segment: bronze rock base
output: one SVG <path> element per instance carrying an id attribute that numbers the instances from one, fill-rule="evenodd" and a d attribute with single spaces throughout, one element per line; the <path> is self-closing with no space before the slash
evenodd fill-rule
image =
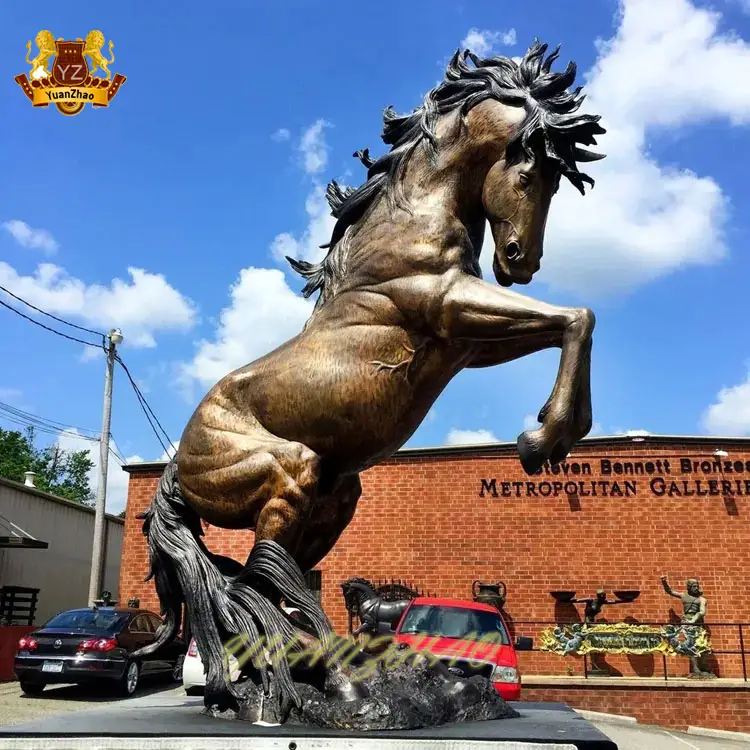
<path id="1" fill-rule="evenodd" d="M 219 712 L 205 708 L 204 713 L 213 717 L 271 724 L 286 724 L 367 731 L 398 729 L 412 729 L 456 723 L 515 718 L 520 715 L 500 697 L 490 681 L 480 676 L 464 680 L 453 677 L 442 664 L 403 664 L 387 670 L 381 666 L 361 682 L 368 697 L 345 701 L 326 694 L 311 682 L 294 682 L 301 699 L 301 707 L 292 707 L 287 715 L 283 717 L 277 698 L 278 692 L 272 679 L 270 695 L 264 695 L 260 687 L 249 680 L 240 686 L 244 693 L 239 710 Z"/>

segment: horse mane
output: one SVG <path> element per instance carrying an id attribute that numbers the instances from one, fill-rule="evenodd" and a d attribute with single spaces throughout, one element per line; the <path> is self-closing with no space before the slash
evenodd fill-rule
<path id="1" fill-rule="evenodd" d="M 482 59 L 467 50 L 462 54 L 457 50 L 447 67 L 444 80 L 425 95 L 422 105 L 407 115 L 398 115 L 390 105 L 384 110 L 382 140 L 392 149 L 377 160 L 370 158 L 368 148 L 354 153 L 368 170 L 366 182 L 357 188 L 342 187 L 334 180 L 328 186 L 326 196 L 336 221 L 325 258 L 318 264 L 286 257 L 294 269 L 308 281 L 301 292 L 307 298 L 320 289 L 315 309 L 333 295 L 333 287 L 344 271 L 345 253 L 338 247 L 348 228 L 356 224 L 377 198 L 384 194 L 391 206 L 410 210 L 403 192 L 402 181 L 408 160 L 420 144 L 424 143 L 431 160 L 437 155 L 436 123 L 440 116 L 458 109 L 463 119 L 474 106 L 488 99 L 526 108 L 526 117 L 506 146 L 506 158 L 509 165 L 534 156 L 534 145 L 541 141 L 545 155 L 564 176 L 583 194 L 585 182 L 593 187 L 594 179 L 578 170 L 577 163 L 594 161 L 605 157 L 577 145 L 596 145 L 595 136 L 606 132 L 599 124 L 600 115 L 576 114 L 585 98 L 580 87 L 568 92 L 575 79 L 578 67 L 571 61 L 562 73 L 551 72 L 551 66 L 559 56 L 559 46 L 545 58 L 548 45 L 535 40 L 519 63 L 502 56 Z"/>
<path id="2" fill-rule="evenodd" d="M 358 583 L 366 586 L 374 592 L 375 588 L 372 582 L 367 579 L 359 577 L 352 577 L 342 582 L 342 586 L 346 584 Z"/>

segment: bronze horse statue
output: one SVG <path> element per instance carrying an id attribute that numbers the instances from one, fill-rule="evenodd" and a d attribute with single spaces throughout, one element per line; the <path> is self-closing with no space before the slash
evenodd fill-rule
<path id="1" fill-rule="evenodd" d="M 298 335 L 259 359 L 225 376 L 205 396 L 186 426 L 175 458 L 168 465 L 143 523 L 150 549 L 151 571 L 166 619 L 150 651 L 177 635 L 184 605 L 207 669 L 206 706 L 236 706 L 240 693 L 231 683 L 223 655 L 223 641 L 237 634 L 294 637 L 298 630 L 279 608 L 281 600 L 303 611 L 318 638 L 326 638 L 332 628 L 301 576 L 326 556 L 353 517 L 361 491 L 359 473 L 389 457 L 409 439 L 450 380 L 463 369 L 495 366 L 553 346 L 561 349 L 559 371 L 550 396 L 539 412 L 539 428 L 521 433 L 517 442 L 521 463 L 528 474 L 562 460 L 591 427 L 590 363 L 594 315 L 589 309 L 555 306 L 520 294 L 508 287 L 528 284 L 540 267 L 547 213 L 562 176 L 581 192 L 594 181 L 576 166 L 603 157 L 586 149 L 604 131 L 597 116 L 579 113 L 581 88 L 569 91 L 577 72 L 573 62 L 561 73 L 550 70 L 559 53 L 536 41 L 519 63 L 503 57 L 481 59 L 467 51 L 453 56 L 441 81 L 411 114 L 397 115 L 389 106 L 384 113 L 383 141 L 392 149 L 376 160 L 365 151 L 355 153 L 367 168 L 367 182 L 355 189 L 329 184 L 328 197 L 336 223 L 322 263 L 288 260 L 307 281 L 303 295 L 319 294 L 312 315 Z M 220 528 L 255 530 L 255 542 L 246 565 L 211 554 L 202 543 L 200 519 Z M 273 674 L 288 705 L 300 702 L 284 659 L 259 675 L 265 691 Z M 498 287 L 482 279 L 478 260 L 487 222 L 494 241 L 493 268 Z M 352 697 L 362 694 L 334 664 L 328 686 L 330 693 Z"/>
<path id="2" fill-rule="evenodd" d="M 361 624 L 354 630 L 353 635 L 358 635 L 363 632 L 374 634 L 379 632 L 381 624 L 392 631 L 396 626 L 411 600 L 405 599 L 387 601 L 374 588 L 371 582 L 362 578 L 354 577 L 346 580 L 341 584 L 344 597 L 348 609 L 357 613 Z"/>

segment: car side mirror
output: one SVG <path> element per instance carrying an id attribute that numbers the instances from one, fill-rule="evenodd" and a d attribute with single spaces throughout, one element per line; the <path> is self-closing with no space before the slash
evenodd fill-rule
<path id="1" fill-rule="evenodd" d="M 517 636 L 515 642 L 514 647 L 516 651 L 532 651 L 534 646 L 533 642 L 533 638 L 529 637 L 521 636 Z"/>

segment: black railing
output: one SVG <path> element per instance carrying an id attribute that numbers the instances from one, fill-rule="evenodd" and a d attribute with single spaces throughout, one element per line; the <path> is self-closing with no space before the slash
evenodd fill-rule
<path id="1" fill-rule="evenodd" d="M 11 625 L 26 624 L 30 626 L 34 624 L 35 613 L 40 589 L 15 586 L 1 586 L 0 591 L 0 624 Z"/>
<path id="2" fill-rule="evenodd" d="M 743 681 L 748 682 L 748 653 L 745 647 L 745 634 L 750 626 L 750 622 L 707 622 L 702 625 L 707 631 L 712 642 L 712 649 L 705 656 L 739 656 L 741 660 L 742 677 Z M 514 620 L 509 625 L 517 636 L 517 630 L 525 626 L 535 626 L 539 629 L 577 624 L 582 625 L 581 621 L 573 620 L 564 621 Z M 713 648 L 714 641 L 713 637 L 715 630 L 719 644 L 724 643 L 724 634 L 732 633 L 736 641 L 738 648 L 734 649 L 726 648 Z M 634 621 L 626 623 L 635 626 L 641 625 L 657 627 L 663 627 L 669 625 L 680 625 L 677 621 L 664 622 L 642 621 Z M 653 656 L 661 655 L 662 659 L 663 678 L 665 682 L 670 679 L 666 654 L 654 651 Z M 589 669 L 587 655 L 583 654 L 584 677 L 588 678 Z M 638 656 L 638 654 L 623 654 L 602 652 L 602 656 Z M 555 656 L 555 652 L 543 651 L 535 646 L 532 651 L 539 653 L 548 653 Z M 613 625 L 617 622 L 597 621 L 596 625 Z M 532 636 L 536 640 L 538 632 Z M 669 658 L 688 658 L 678 656 Z"/>

